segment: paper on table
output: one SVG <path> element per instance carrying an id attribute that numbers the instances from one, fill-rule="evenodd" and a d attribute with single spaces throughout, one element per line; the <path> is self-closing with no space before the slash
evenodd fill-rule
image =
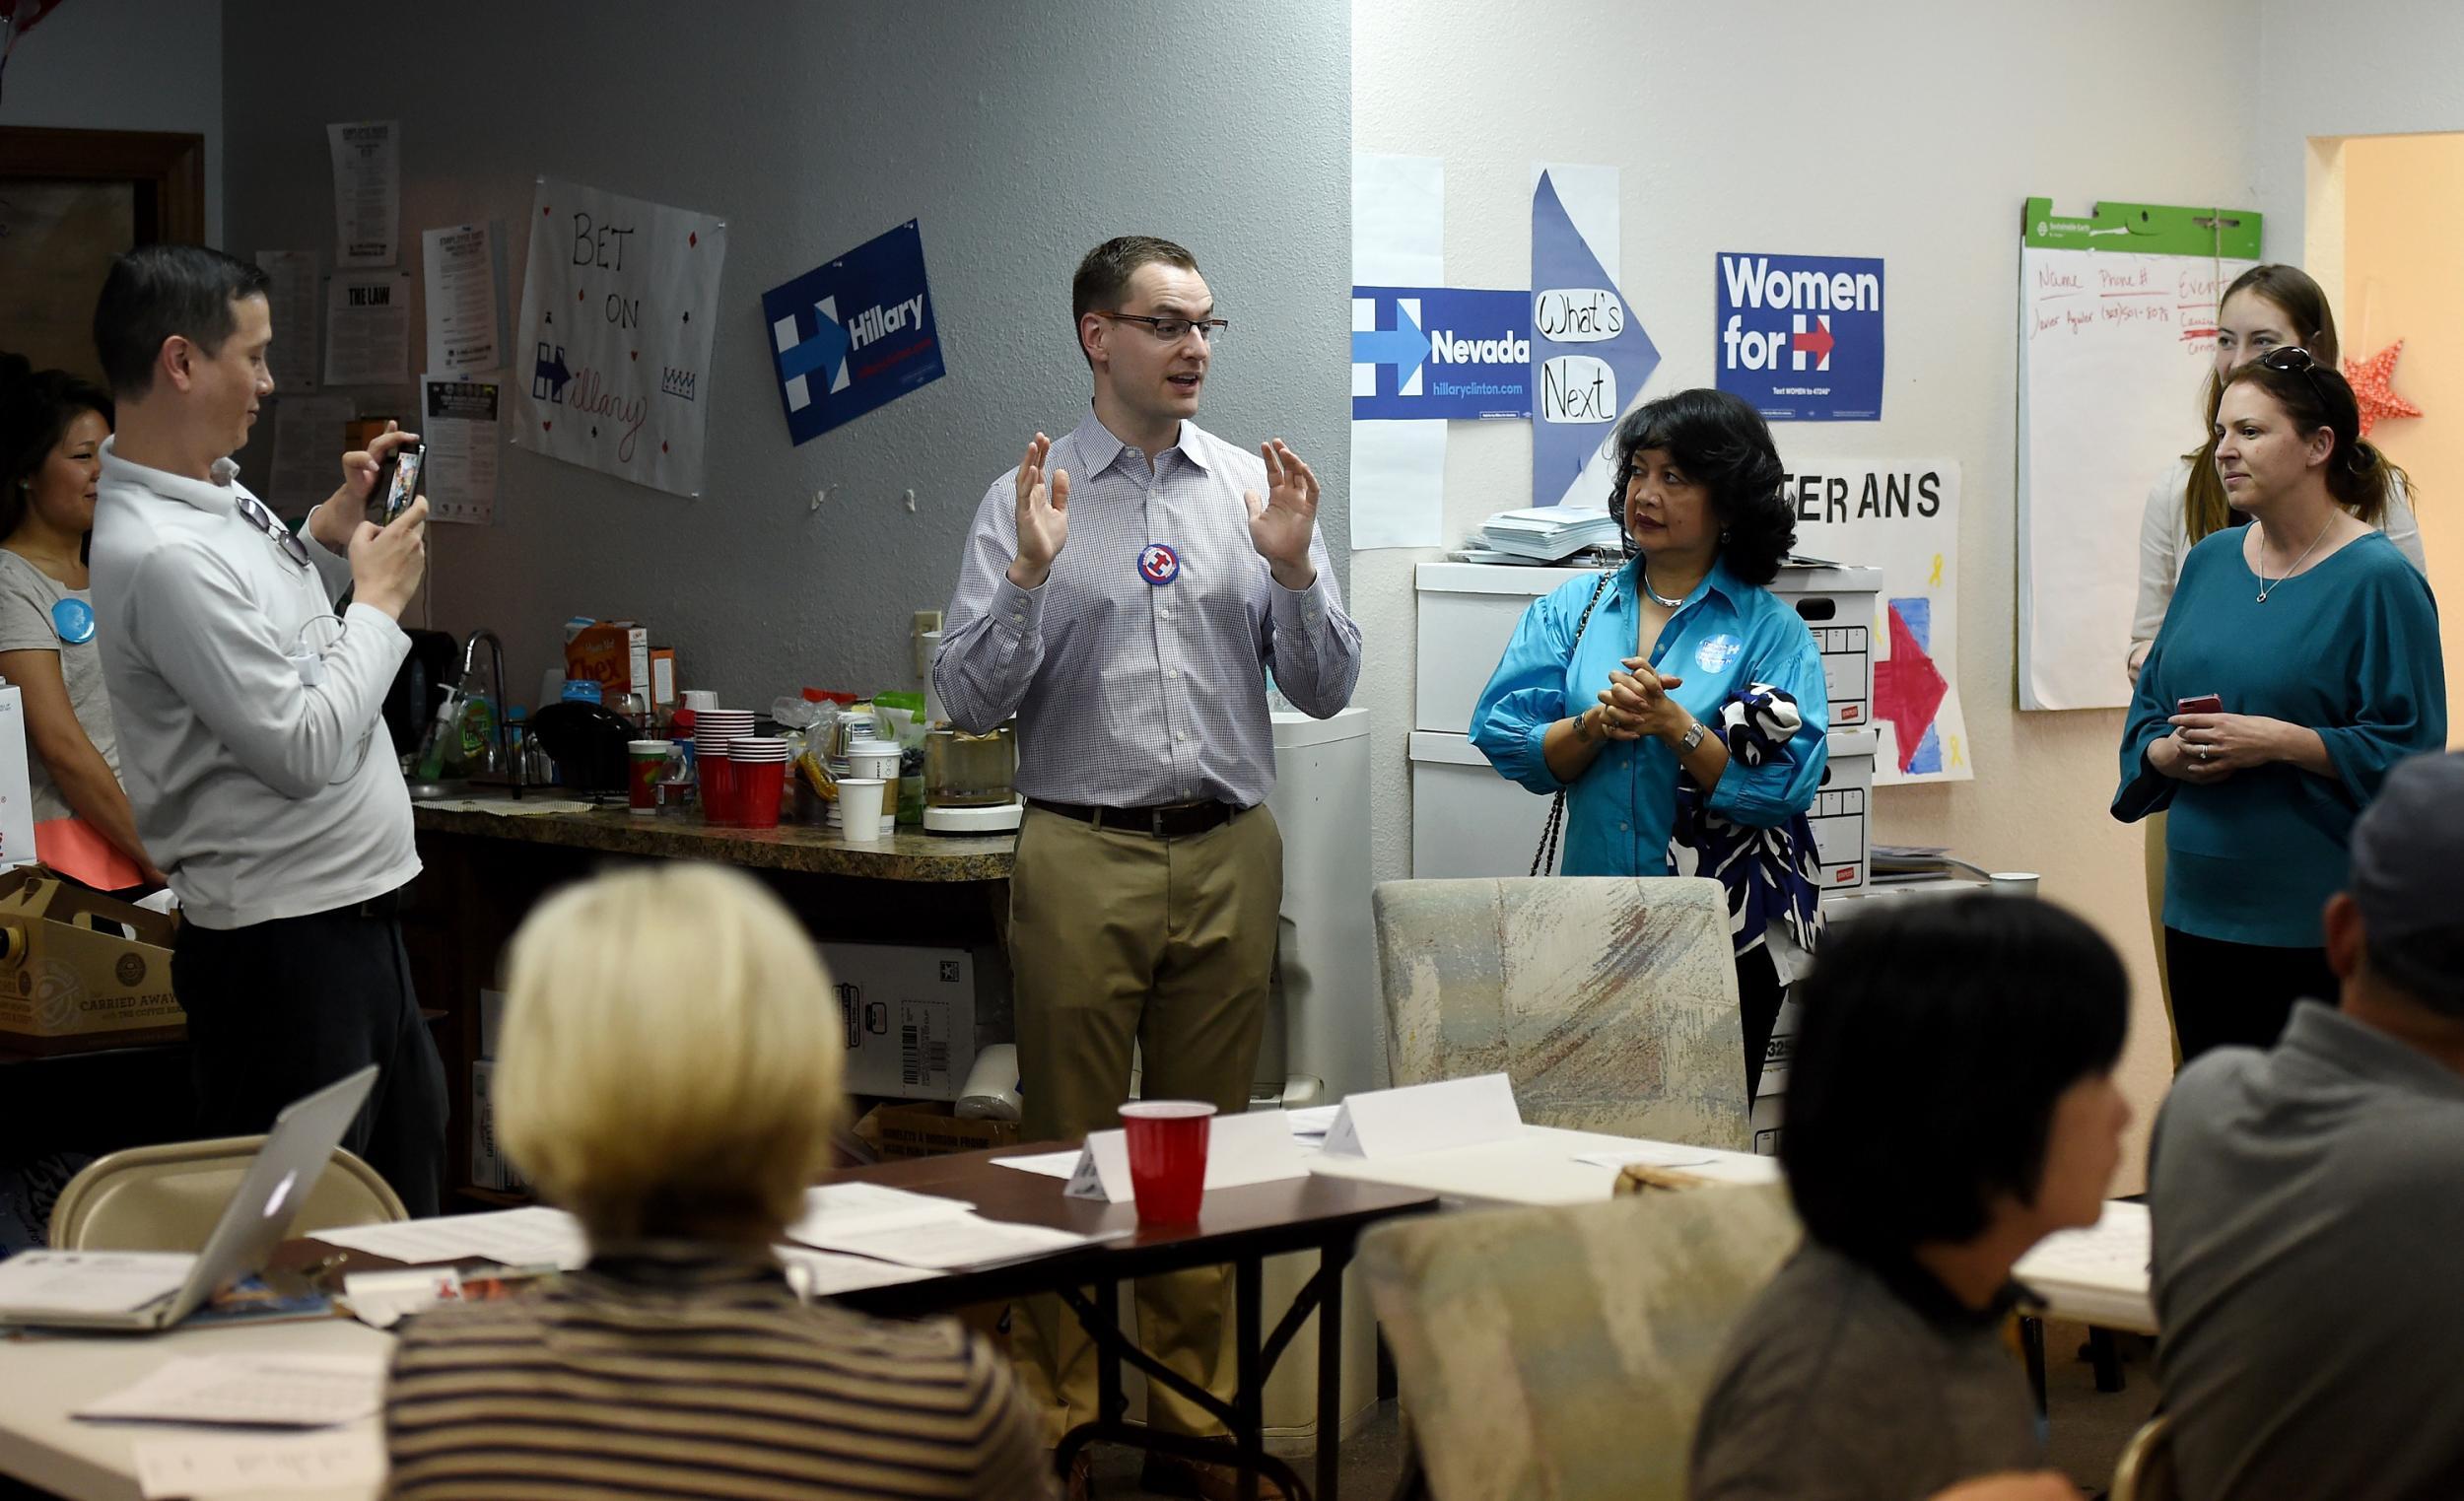
<path id="1" fill-rule="evenodd" d="M 1509 1139 L 1522 1131 L 1522 1124 L 1509 1077 L 1501 1072 L 1350 1094 L 1345 1100 L 1325 1143 L 1328 1153 L 1372 1158 L 1445 1149 Z"/>
<path id="2" fill-rule="evenodd" d="M 142 1496 L 150 1500 L 304 1489 L 373 1489 L 384 1476 L 386 1462 L 380 1430 L 373 1421 L 318 1433 L 280 1436 L 194 1434 L 139 1438 L 131 1449 Z"/>
<path id="3" fill-rule="evenodd" d="M 856 1181 L 807 1189 L 801 1217 L 785 1232 L 789 1239 L 809 1245 L 832 1246 L 838 1236 L 883 1230 L 972 1214 L 975 1207 L 967 1201 L 920 1194 Z"/>
<path id="4" fill-rule="evenodd" d="M 506 817 L 533 817 L 586 813 L 593 810 L 593 804 L 583 800 L 526 797 L 517 801 L 502 796 L 439 799 L 423 802 L 423 808 L 435 812 L 475 813 Z"/>
<path id="5" fill-rule="evenodd" d="M 551 1263 L 569 1270 L 588 1262 L 588 1245 L 578 1221 L 561 1211 L 539 1205 L 518 1209 L 317 1231 L 316 1240 L 415 1264 L 480 1259 L 515 1266 Z"/>
<path id="6" fill-rule="evenodd" d="M 1636 1164 L 1672 1169 L 1704 1166 L 1716 1160 L 1702 1149 L 1676 1144 L 1655 1143 L 1638 1147 L 1577 1154 L 1573 1160 L 1587 1165 L 1613 1168 Z"/>
<path id="7" fill-rule="evenodd" d="M 59 1314 L 113 1313 L 134 1311 L 176 1291 L 187 1277 L 196 1258 L 188 1253 L 34 1251 L 0 1262 L 0 1308 L 16 1314 L 37 1311 Z"/>
<path id="8" fill-rule="evenodd" d="M 2012 1271 L 2017 1281 L 2044 1292 L 2064 1291 L 2066 1303 L 2078 1305 L 2082 1293 L 2108 1300 L 2117 1311 L 2129 1311 L 2135 1322 L 2153 1328 L 2151 1293 L 2152 1225 L 2148 1208 L 2143 1203 L 2107 1202 L 2096 1225 L 2086 1229 L 2060 1232 L 2047 1237 L 2019 1262 Z"/>
<path id="9" fill-rule="evenodd" d="M 1448 425 L 1441 420 L 1353 421 L 1351 429 L 1351 546 L 1356 550 L 1378 548 L 1444 546 L 1444 477 Z"/>
<path id="10" fill-rule="evenodd" d="M 1215 1116 L 1210 1123 L 1203 1190 L 1208 1192 L 1306 1177 L 1308 1169 L 1285 1113 L 1278 1109 Z M 1133 1199 L 1125 1128 L 1090 1132 L 1064 1193 L 1068 1196 L 1118 1202 Z"/>
<path id="11" fill-rule="evenodd" d="M 772 1247 L 786 1267 L 790 1284 L 805 1301 L 867 1288 L 928 1279 L 939 1274 L 935 1271 L 867 1258 L 782 1244 Z"/>
<path id="12" fill-rule="evenodd" d="M 1292 1133 L 1297 1137 L 1324 1136 L 1332 1127 L 1341 1109 L 1339 1104 L 1286 1111 Z"/>
<path id="13" fill-rule="evenodd" d="M 1082 1154 L 1080 1150 L 1066 1149 L 1060 1151 L 1007 1158 L 993 1159 L 993 1165 L 1005 1167 L 1025 1172 L 1065 1180 L 1071 1177 Z"/>
<path id="14" fill-rule="evenodd" d="M 381 1349 L 351 1355 L 273 1354 L 173 1357 L 130 1387 L 76 1409 L 79 1418 L 166 1421 L 282 1427 L 323 1427 L 374 1414 L 379 1407 L 389 1352 Z"/>
<path id="15" fill-rule="evenodd" d="M 897 1262 L 905 1265 L 949 1270 L 1041 1256 L 1090 1243 L 1095 1238 L 1047 1227 L 992 1220 L 967 1212 L 954 1215 L 862 1223 L 856 1228 L 796 1237 L 823 1249 Z"/>
<path id="16" fill-rule="evenodd" d="M 460 1296 L 461 1281 L 458 1272 L 450 1267 L 346 1273 L 343 1296 L 355 1318 L 375 1329 L 388 1329 L 402 1318 Z"/>

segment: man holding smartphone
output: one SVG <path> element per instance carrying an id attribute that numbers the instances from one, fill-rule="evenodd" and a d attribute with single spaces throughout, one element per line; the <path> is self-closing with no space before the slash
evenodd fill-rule
<path id="1" fill-rule="evenodd" d="M 124 775 L 140 832 L 183 906 L 172 983 L 187 1018 L 204 1135 L 262 1133 L 284 1104 L 375 1061 L 379 1082 L 344 1141 L 381 1173 L 415 1217 L 440 1210 L 446 1099 L 442 1061 L 419 1014 L 395 912 L 398 893 L 418 871 L 408 795 L 380 716 L 383 700 L 409 645 L 397 622 L 424 574 L 424 498 L 382 528 L 364 517 L 381 468 L 417 436 L 392 431 L 343 458 L 343 483 L 295 534 L 237 480 L 233 461 L 273 385 L 264 358 L 272 337 L 266 276 L 259 268 L 203 246 L 140 246 L 112 263 L 95 314 L 95 341 L 117 407 L 117 434 L 105 443 L 90 563 L 104 675 L 122 730 Z"/>

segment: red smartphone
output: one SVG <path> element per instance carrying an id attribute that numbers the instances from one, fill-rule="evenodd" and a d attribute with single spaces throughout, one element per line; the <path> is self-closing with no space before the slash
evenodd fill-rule
<path id="1" fill-rule="evenodd" d="M 2224 708 L 2220 696 L 2212 693 L 2177 700 L 2177 714 L 2223 714 Z"/>

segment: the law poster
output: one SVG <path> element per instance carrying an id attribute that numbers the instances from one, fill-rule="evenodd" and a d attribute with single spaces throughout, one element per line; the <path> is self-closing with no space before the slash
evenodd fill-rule
<path id="1" fill-rule="evenodd" d="M 1537 169 L 1532 207 L 1531 363 L 1534 400 L 1533 506 L 1605 506 L 1614 477 L 1606 444 L 1618 418 L 1638 400 L 1643 386 L 1660 362 L 1660 354 L 1618 288 L 1618 169 L 1609 167 L 1548 165 Z"/>
<path id="2" fill-rule="evenodd" d="M 1880 421 L 1884 354 L 1883 263 L 1881 259 L 1722 252 L 1717 257 L 1716 352 L 1719 389 L 1741 395 L 1772 421 Z"/>
<path id="3" fill-rule="evenodd" d="M 920 224 L 913 220 L 763 295 L 763 314 L 791 442 L 798 444 L 942 377 L 946 367 L 924 264 Z"/>
<path id="4" fill-rule="evenodd" d="M 337 274 L 328 279 L 323 384 L 330 386 L 403 384 L 410 378 L 410 280 L 408 272 L 382 272 L 374 274 Z"/>
<path id="5" fill-rule="evenodd" d="M 703 485 L 711 341 L 724 257 L 725 222 L 710 216 L 543 177 L 537 183 L 519 320 L 514 334 L 513 427 L 509 443 L 673 494 L 698 497 Z"/>
<path id="6" fill-rule="evenodd" d="M 1960 467 L 1951 459 L 1894 461 L 1794 461 L 1783 490 L 1796 513 L 1798 554 L 1880 569 L 1885 578 L 1869 638 L 1874 667 L 1873 724 L 1882 737 L 1874 779 L 1877 785 L 1971 780 L 1974 773 L 1957 684 L 1957 607 Z"/>

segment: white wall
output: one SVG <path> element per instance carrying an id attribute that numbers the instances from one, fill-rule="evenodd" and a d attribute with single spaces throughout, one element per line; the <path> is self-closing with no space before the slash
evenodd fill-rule
<path id="1" fill-rule="evenodd" d="M 0 125 L 191 133 L 203 135 L 207 242 L 222 244 L 224 78 L 222 61 L 223 0 L 76 0 L 57 9 L 23 35 L 5 70 L 5 91 L 0 93 Z"/>
<path id="2" fill-rule="evenodd" d="M 2458 86 L 2456 63 L 2464 54 L 2464 7 L 2447 0 L 2357 0 L 2325 6 L 2310 0 L 2264 0 L 2257 10 L 2258 68 L 2243 93 L 2255 173 L 2256 205 L 2267 218 L 2267 252 L 2274 258 L 2299 261 L 2311 241 L 2307 188 L 2314 163 L 2324 165 L 2335 137 L 2464 129 L 2464 89 Z"/>
<path id="3" fill-rule="evenodd" d="M 2185 83 L 2249 77 L 2259 57 L 2246 7 L 2232 0 L 2104 1 L 2022 8 L 1913 0 L 1819 8 L 1772 0 L 1702 6 L 1354 0 L 1354 147 L 1445 159 L 1446 277 L 1457 286 L 1528 286 L 1530 168 L 1536 160 L 1616 164 L 1622 171 L 1622 288 L 1665 358 L 1644 395 L 1713 381 L 1714 254 L 1725 249 L 1885 257 L 1890 314 L 1882 422 L 1780 426 L 1782 454 L 1957 457 L 1964 471 L 1959 683 L 1978 781 L 1880 792 L 1877 839 L 1948 846 L 1988 867 L 2040 870 L 2046 893 L 2088 916 L 2128 957 L 2140 1002 L 2123 1073 L 2144 1125 L 2170 1074 L 2144 898 L 2141 832 L 2110 820 L 2120 713 L 2020 714 L 2015 709 L 2015 333 L 2019 205 L 2030 193 L 2082 210 L 2092 200 L 2212 201 L 2247 192 L 2253 163 L 2238 96 Z M 1362 696 L 1373 714 L 1378 875 L 1408 873 L 1407 747 L 1413 661 L 1411 565 L 1432 553 L 1356 553 L 1353 586 L 1371 655 Z M 1454 537 L 1496 509 L 1529 503 L 1529 425 L 1456 424 L 1448 447 L 1447 534 Z M 2130 537 L 2114 538 L 2115 568 L 2130 568 Z"/>
<path id="4" fill-rule="evenodd" d="M 1347 373 L 1339 337 L 1348 245 L 1348 14 L 1315 0 L 1061 0 L 1027 8 L 941 0 L 821 5 L 786 0 L 681 7 L 663 0 L 434 0 L 372 24 L 362 8 L 308 0 L 245 0 L 226 16 L 232 244 L 236 251 L 331 245 L 333 227 L 325 124 L 362 117 L 401 119 L 405 247 L 426 228 L 491 217 L 506 223 L 517 284 L 537 173 L 716 214 L 730 222 L 721 323 L 714 345 L 706 494 L 692 502 L 516 449 L 505 452 L 497 526 L 434 528 L 434 625 L 460 633 L 492 625 L 508 643 L 509 692 L 527 702 L 570 615 L 633 616 L 677 649 L 686 682 L 759 707 L 801 686 L 914 690 L 909 614 L 947 605 L 964 534 L 987 488 L 1040 428 L 1061 434 L 1085 414 L 1089 380 L 1071 334 L 1068 280 L 1084 250 L 1118 233 L 1163 234 L 1196 251 L 1234 329 L 1215 363 L 1202 422 L 1237 443 L 1284 437 L 1328 481 L 1327 533 L 1343 536 Z M 912 218 L 919 218 L 949 372 L 943 379 L 800 446 L 790 445 L 764 335 L 760 294 Z M 409 391 L 360 393 L 374 412 Z"/>

